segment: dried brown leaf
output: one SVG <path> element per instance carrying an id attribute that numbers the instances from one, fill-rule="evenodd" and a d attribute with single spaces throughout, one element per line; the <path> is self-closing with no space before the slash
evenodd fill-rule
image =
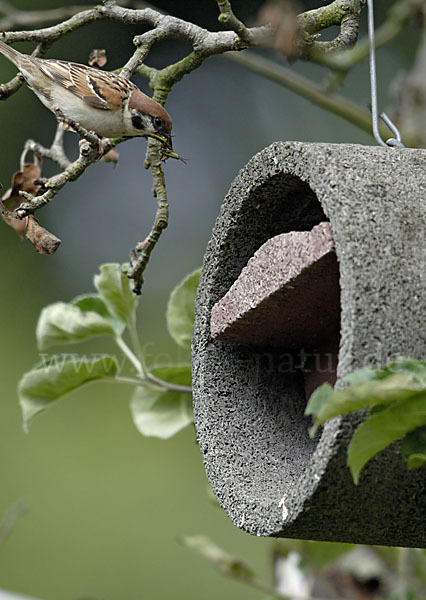
<path id="1" fill-rule="evenodd" d="M 13 174 L 10 188 L 6 191 L 1 200 L 5 202 L 9 210 L 13 210 L 26 200 L 18 193 L 22 191 L 35 195 L 40 187 L 36 182 L 39 178 L 41 173 L 40 168 L 38 165 L 31 163 L 26 163 L 24 167 L 23 171 L 18 171 Z"/>
<path id="2" fill-rule="evenodd" d="M 271 0 L 263 5 L 259 12 L 257 21 L 261 25 L 270 24 L 275 31 L 274 48 L 281 53 L 285 55 L 288 60 L 295 60 L 299 54 L 298 46 L 300 31 L 298 20 L 298 15 L 301 11 L 299 4 L 292 0 Z"/>
<path id="3" fill-rule="evenodd" d="M 107 59 L 106 50 L 104 49 L 93 49 L 89 56 L 88 63 L 91 66 L 93 66 L 101 68 L 107 63 Z"/>
<path id="4" fill-rule="evenodd" d="M 25 237 L 27 239 L 31 242 L 38 253 L 45 254 L 52 254 L 56 251 L 60 244 L 61 240 L 41 226 L 36 218 L 31 215 L 25 219 L 28 219 Z"/>
<path id="5" fill-rule="evenodd" d="M 13 174 L 10 188 L 3 195 L 1 204 L 10 211 L 14 210 L 22 204 L 25 200 L 18 192 L 23 191 L 34 195 L 38 192 L 39 185 L 34 182 L 40 177 L 40 168 L 37 164 L 27 163 L 24 167 L 23 171 L 18 171 Z M 14 219 L 10 219 L 2 215 L 4 221 L 14 229 L 22 239 L 25 240 L 28 222 L 28 218 L 22 220 Z"/>
<path id="6" fill-rule="evenodd" d="M 112 148 L 112 149 L 102 156 L 101 160 L 104 162 L 109 163 L 113 163 L 115 167 L 118 163 L 119 155 L 118 151 L 114 148 Z"/>
<path id="7" fill-rule="evenodd" d="M 39 225 L 38 220 L 34 217 L 30 215 L 22 219 L 10 219 L 2 214 L 3 220 L 16 231 L 22 239 L 28 239 L 33 245 L 36 251 L 42 254 L 50 254 L 54 253 L 62 241 Z M 21 205 L 25 200 L 19 193 L 21 190 L 35 196 L 40 186 L 37 182 L 41 174 L 40 166 L 36 164 L 26 163 L 23 170 L 13 174 L 10 188 L 5 192 L 0 203 L 1 207 L 13 211 Z"/>

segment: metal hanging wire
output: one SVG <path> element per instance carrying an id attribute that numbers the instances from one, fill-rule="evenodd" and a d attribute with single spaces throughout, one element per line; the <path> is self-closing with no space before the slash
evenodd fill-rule
<path id="1" fill-rule="evenodd" d="M 368 10 L 368 33 L 370 50 L 369 55 L 370 79 L 371 98 L 372 124 L 373 134 L 375 139 L 379 145 L 386 146 L 405 148 L 405 146 L 402 142 L 399 130 L 389 117 L 383 111 L 380 115 L 381 118 L 393 133 L 395 137 L 384 141 L 381 136 L 379 130 L 379 121 L 377 95 L 376 63 L 375 56 L 375 41 L 374 18 L 374 7 L 373 0 L 367 0 Z"/>

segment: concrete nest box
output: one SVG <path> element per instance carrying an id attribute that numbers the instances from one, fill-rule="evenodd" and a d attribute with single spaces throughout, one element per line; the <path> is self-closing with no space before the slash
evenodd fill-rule
<path id="1" fill-rule="evenodd" d="M 254 156 L 234 180 L 217 220 L 206 254 L 197 300 L 193 348 L 193 377 L 195 424 L 207 474 L 215 494 L 234 523 L 251 534 L 346 542 L 426 547 L 426 468 L 408 471 L 395 444 L 367 464 L 356 487 L 346 466 L 346 447 L 362 416 L 356 414 L 328 422 L 317 439 L 310 439 L 304 411 L 308 397 L 324 380 L 340 386 L 343 376 L 367 364 L 378 368 L 400 355 L 422 358 L 426 355 L 425 320 L 426 235 L 426 151 L 418 150 L 280 141 Z"/>

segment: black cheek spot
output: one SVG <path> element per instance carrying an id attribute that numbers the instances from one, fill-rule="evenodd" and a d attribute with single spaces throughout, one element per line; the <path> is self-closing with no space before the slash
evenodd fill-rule
<path id="1" fill-rule="evenodd" d="M 133 126 L 137 129 L 143 130 L 144 128 L 143 122 L 141 116 L 136 114 L 134 115 L 132 115 L 131 119 Z"/>

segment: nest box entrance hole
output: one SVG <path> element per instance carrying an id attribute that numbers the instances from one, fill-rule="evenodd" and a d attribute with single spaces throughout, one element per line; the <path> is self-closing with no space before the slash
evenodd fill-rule
<path id="1" fill-rule="evenodd" d="M 234 233 L 243 231 L 251 236 L 252 244 L 244 244 L 252 253 L 243 257 L 237 234 L 235 241 L 236 262 L 240 264 L 238 276 L 226 293 L 213 307 L 211 315 L 211 335 L 215 339 L 251 347 L 256 357 L 256 367 L 268 371 L 273 378 L 274 370 L 287 375 L 298 373 L 303 379 L 305 404 L 316 387 L 325 382 L 335 385 L 340 338 L 340 300 L 339 271 L 332 233 L 328 220 L 316 195 L 307 182 L 294 175 L 279 173 L 252 191 L 244 215 L 239 215 Z M 299 408 L 303 415 L 304 406 Z"/>

